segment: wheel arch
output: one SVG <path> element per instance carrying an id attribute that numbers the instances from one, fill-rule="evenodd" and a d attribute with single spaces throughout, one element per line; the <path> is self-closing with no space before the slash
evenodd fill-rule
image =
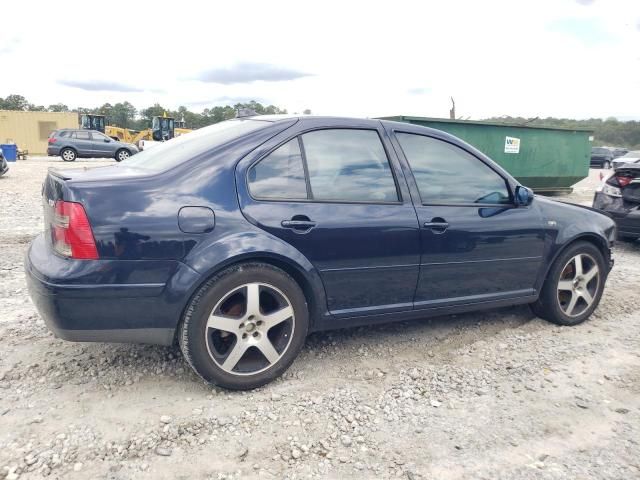
<path id="1" fill-rule="evenodd" d="M 575 236 L 558 246 L 552 257 L 546 266 L 546 267 L 539 290 L 541 289 L 547 279 L 549 272 L 559 256 L 569 248 L 579 242 L 585 242 L 594 245 L 602 253 L 605 260 L 605 266 L 608 265 L 610 258 L 610 251 L 607 240 L 598 234 L 591 232 L 585 232 Z"/>
<path id="2" fill-rule="evenodd" d="M 309 309 L 310 332 L 314 330 L 314 326 L 320 317 L 328 314 L 326 307 L 327 303 L 323 284 L 317 272 L 305 268 L 286 256 L 271 251 L 258 251 L 237 254 L 222 261 L 202 275 L 191 290 L 181 312 L 180 317 L 176 325 L 176 331 L 173 337 L 177 339 L 186 312 L 193 299 L 204 285 L 212 278 L 224 270 L 241 264 L 256 263 L 268 264 L 282 270 L 293 278 L 302 290 Z"/>

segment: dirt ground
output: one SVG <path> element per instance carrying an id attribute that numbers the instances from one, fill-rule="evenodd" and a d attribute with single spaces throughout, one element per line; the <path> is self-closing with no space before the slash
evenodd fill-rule
<path id="1" fill-rule="evenodd" d="M 573 328 L 560 328 L 536 318 L 524 307 L 314 334 L 309 338 L 303 352 L 283 378 L 263 388 L 247 393 L 228 392 L 207 386 L 190 371 L 177 349 L 152 346 L 69 343 L 52 337 L 27 296 L 22 260 L 30 240 L 43 229 L 40 190 L 47 167 L 76 168 L 113 162 L 94 160 L 65 164 L 58 159 L 34 159 L 11 164 L 11 171 L 0 181 L 0 340 L 0 478 L 129 479 L 343 478 L 466 479 L 640 479 L 640 244 L 617 244 L 613 269 L 601 304 L 589 322 Z M 570 199 L 588 205 L 599 173 L 594 170 L 590 179 L 580 184 Z"/>

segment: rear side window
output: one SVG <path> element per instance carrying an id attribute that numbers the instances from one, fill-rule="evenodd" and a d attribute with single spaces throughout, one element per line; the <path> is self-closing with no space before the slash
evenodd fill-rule
<path id="1" fill-rule="evenodd" d="M 251 195 L 256 198 L 271 199 L 308 199 L 302 156 L 298 139 L 294 139 L 281 146 L 249 169 L 248 176 L 248 184 Z"/>
<path id="2" fill-rule="evenodd" d="M 423 204 L 507 204 L 512 202 L 505 179 L 480 160 L 462 149 L 447 142 L 430 137 L 415 134 L 401 133 L 395 133 L 413 172 Z"/>
<path id="3" fill-rule="evenodd" d="M 75 138 L 81 140 L 90 140 L 90 137 L 89 132 L 80 131 L 76 131 L 78 132 L 75 132 Z"/>
<path id="4" fill-rule="evenodd" d="M 312 199 L 318 201 L 377 202 L 395 202 L 399 200 L 395 182 L 385 150 L 377 132 L 373 130 L 339 129 L 330 129 L 310 132 L 302 135 L 302 139 L 307 166 Z"/>

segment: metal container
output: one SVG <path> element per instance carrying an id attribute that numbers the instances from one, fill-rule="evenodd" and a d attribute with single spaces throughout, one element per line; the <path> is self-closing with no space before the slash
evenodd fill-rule
<path id="1" fill-rule="evenodd" d="M 591 144 L 594 132 L 588 129 L 545 127 L 478 121 L 456 120 L 422 117 L 404 116 L 380 117 L 384 119 L 420 125 L 444 131 L 462 139 L 484 153 L 503 167 L 521 183 L 539 192 L 556 192 L 571 191 L 571 186 L 588 176 L 590 159 Z"/>
<path id="2" fill-rule="evenodd" d="M 52 131 L 62 128 L 78 128 L 78 114 L 74 112 L 55 112 L 21 111 L 0 110 L 0 143 L 15 143 L 19 149 L 28 151 L 30 155 L 46 155 L 48 137 Z"/>

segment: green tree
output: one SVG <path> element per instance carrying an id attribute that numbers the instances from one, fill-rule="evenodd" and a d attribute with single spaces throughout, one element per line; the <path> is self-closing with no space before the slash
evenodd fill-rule
<path id="1" fill-rule="evenodd" d="M 121 103 L 117 103 L 111 108 L 109 122 L 113 125 L 124 128 L 128 128 L 133 126 L 135 119 L 137 111 L 133 105 L 127 101 Z"/>
<path id="2" fill-rule="evenodd" d="M 30 104 L 23 95 L 12 94 L 3 99 L 0 97 L 0 109 L 9 110 L 27 110 Z"/>
<path id="3" fill-rule="evenodd" d="M 69 112 L 69 108 L 66 104 L 58 103 L 56 104 L 49 105 L 49 106 L 47 110 L 51 112 Z"/>

